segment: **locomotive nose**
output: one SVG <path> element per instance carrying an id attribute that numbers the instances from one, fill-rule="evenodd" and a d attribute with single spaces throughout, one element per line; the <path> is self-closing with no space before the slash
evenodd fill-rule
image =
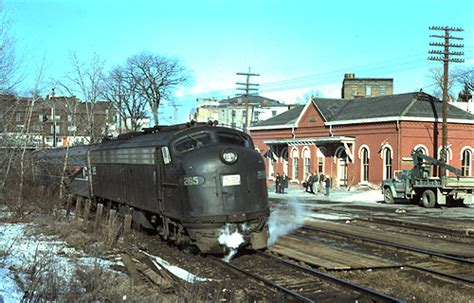
<path id="1" fill-rule="evenodd" d="M 189 199 L 189 207 L 193 216 L 226 216 L 232 221 L 238 222 L 246 218 L 246 214 L 266 209 L 267 195 L 264 164 L 261 157 L 256 157 L 256 153 L 252 150 L 229 147 L 221 149 L 209 150 L 194 156 L 194 165 L 191 170 L 185 175 L 190 175 L 194 174 L 202 177 L 202 182 L 197 182 L 192 186 L 187 186 L 187 191 Z"/>

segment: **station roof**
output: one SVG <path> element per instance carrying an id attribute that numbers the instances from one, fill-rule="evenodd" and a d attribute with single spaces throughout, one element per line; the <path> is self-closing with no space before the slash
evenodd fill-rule
<path id="1" fill-rule="evenodd" d="M 395 121 L 433 121 L 437 118 L 441 123 L 442 119 L 442 109 L 443 103 L 438 99 L 428 94 L 421 92 L 415 92 L 400 94 L 366 98 L 346 99 L 336 99 L 314 98 L 310 101 L 316 108 L 324 119 L 326 125 L 340 125 Z M 304 106 L 299 106 L 272 118 L 262 122 L 252 127 L 253 130 L 273 128 L 283 128 L 298 127 L 297 122 L 299 117 L 304 114 Z M 474 124 L 474 115 L 451 104 L 448 104 L 448 122 Z"/>

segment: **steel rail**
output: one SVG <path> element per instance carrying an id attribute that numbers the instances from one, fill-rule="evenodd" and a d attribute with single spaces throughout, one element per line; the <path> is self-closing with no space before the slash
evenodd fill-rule
<path id="1" fill-rule="evenodd" d="M 451 260 L 463 263 L 474 265 L 474 260 L 470 260 L 465 258 L 458 257 L 444 254 L 417 248 L 412 247 L 400 244 L 373 239 L 362 236 L 357 236 L 331 230 L 310 226 L 303 226 L 302 228 L 331 234 L 348 238 L 379 244 L 407 250 L 428 255 Z"/>
<path id="2" fill-rule="evenodd" d="M 277 289 L 302 301 L 303 302 L 314 303 L 315 301 L 300 294 L 287 288 L 272 282 L 262 277 L 257 275 L 241 269 L 229 263 L 212 256 L 213 260 L 231 268 L 237 271 L 253 278 L 257 280 L 258 281 L 260 281 L 269 286 Z"/>
<path id="3" fill-rule="evenodd" d="M 407 267 L 412 268 L 417 270 L 424 271 L 435 274 L 447 277 L 455 280 L 459 280 L 464 282 L 474 284 L 474 279 L 469 278 L 457 275 L 449 274 L 450 273 L 445 273 L 434 270 L 424 267 L 417 266 L 415 265 L 407 264 L 403 266 Z"/>
<path id="4" fill-rule="evenodd" d="M 305 267 L 287 260 L 281 258 L 264 252 L 257 251 L 257 253 L 277 260 L 283 263 L 299 269 L 304 271 L 310 274 L 329 281 L 334 282 L 343 286 L 348 287 L 353 289 L 370 295 L 378 299 L 384 300 L 388 302 L 394 302 L 401 303 L 405 301 L 385 294 L 372 289 L 361 286 L 350 282 L 327 274 L 313 269 L 308 267 Z"/>
<path id="5" fill-rule="evenodd" d="M 363 218 L 359 217 L 352 220 L 358 221 L 357 220 L 366 222 L 370 222 L 375 223 L 397 227 L 404 227 L 416 229 L 425 231 L 429 231 L 439 233 L 444 233 L 452 235 L 464 236 L 470 238 L 474 237 L 474 235 L 469 234 L 467 230 L 462 230 L 450 229 L 442 227 L 413 223 L 400 220 L 393 220 L 381 218 Z"/>

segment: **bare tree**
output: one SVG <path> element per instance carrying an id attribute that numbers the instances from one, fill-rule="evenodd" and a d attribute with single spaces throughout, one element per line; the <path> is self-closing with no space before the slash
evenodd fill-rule
<path id="1" fill-rule="evenodd" d="M 142 95 L 139 89 L 138 84 L 128 70 L 121 66 L 118 66 L 111 70 L 108 76 L 104 81 L 105 85 L 102 95 L 106 100 L 111 102 L 119 115 L 119 132 L 121 132 L 123 126 L 128 131 L 138 131 L 141 127 L 141 121 L 146 115 L 145 108 L 147 104 L 147 100 Z"/>
<path id="2" fill-rule="evenodd" d="M 19 62 L 15 55 L 15 40 L 10 34 L 10 24 L 9 20 L 6 15 L 5 11 L 3 7 L 3 3 L 4 2 L 0 1 L 0 93 L 12 93 L 15 87 L 20 81 L 20 77 L 15 77 L 19 66 Z"/>
<path id="3" fill-rule="evenodd" d="M 471 69 L 467 69 L 459 68 L 461 69 L 457 69 L 454 73 L 454 77 L 456 81 L 462 88 L 458 96 L 458 100 L 463 102 L 467 102 L 468 100 L 472 98 L 472 94 L 474 91 L 474 69 L 470 68 Z"/>
<path id="4" fill-rule="evenodd" d="M 54 81 L 54 83 L 59 89 L 63 93 L 69 94 L 71 96 L 79 96 L 85 102 L 86 114 L 85 118 L 86 120 L 86 132 L 89 136 L 91 142 L 97 142 L 101 134 L 101 130 L 97 129 L 96 126 L 95 116 L 97 103 L 99 101 L 100 93 L 103 87 L 103 81 L 104 61 L 96 53 L 88 64 L 84 64 L 80 61 L 75 53 L 71 53 L 71 59 L 72 71 L 65 75 L 64 81 Z"/>
<path id="5" fill-rule="evenodd" d="M 154 124 L 158 126 L 158 110 L 160 105 L 163 100 L 170 100 L 175 89 L 180 85 L 185 84 L 188 78 L 186 69 L 177 60 L 144 52 L 128 58 L 126 65 L 127 71 L 135 82 L 140 93 L 147 102 L 151 109 L 154 120 Z"/>
<path id="6" fill-rule="evenodd" d="M 436 68 L 431 68 L 429 71 L 429 77 L 435 84 L 432 94 L 436 97 L 441 100 L 443 95 L 443 69 L 440 67 Z M 454 100 L 454 96 L 453 89 L 455 85 L 455 77 L 454 73 L 450 73 L 449 75 L 448 84 L 448 99 Z"/>

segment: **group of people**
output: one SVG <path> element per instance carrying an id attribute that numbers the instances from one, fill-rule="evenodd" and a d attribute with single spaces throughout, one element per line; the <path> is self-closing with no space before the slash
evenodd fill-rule
<path id="1" fill-rule="evenodd" d="M 331 180 L 329 176 L 322 173 L 318 175 L 317 171 L 310 174 L 305 182 L 303 182 L 303 186 L 306 192 L 310 193 L 315 194 L 315 186 L 317 185 L 318 192 L 323 192 L 323 184 L 324 182 L 325 194 L 327 196 L 329 195 L 329 191 L 331 184 Z M 288 178 L 284 172 L 282 174 L 278 173 L 277 174 L 275 179 L 276 193 L 285 193 L 285 188 L 288 188 Z"/>
<path id="2" fill-rule="evenodd" d="M 283 172 L 281 176 L 278 172 L 275 181 L 276 189 L 276 193 L 284 193 L 286 187 L 287 189 L 288 187 L 288 178 L 284 172 Z"/>
<path id="3" fill-rule="evenodd" d="M 315 188 L 316 184 L 318 186 L 317 188 L 318 192 L 323 192 L 323 184 L 324 182 L 325 194 L 325 195 L 329 195 L 329 189 L 331 185 L 331 181 L 328 175 L 325 176 L 322 172 L 319 176 L 317 172 L 314 172 L 308 176 L 305 182 L 303 182 L 303 187 L 305 188 L 305 192 L 315 194 Z"/>

